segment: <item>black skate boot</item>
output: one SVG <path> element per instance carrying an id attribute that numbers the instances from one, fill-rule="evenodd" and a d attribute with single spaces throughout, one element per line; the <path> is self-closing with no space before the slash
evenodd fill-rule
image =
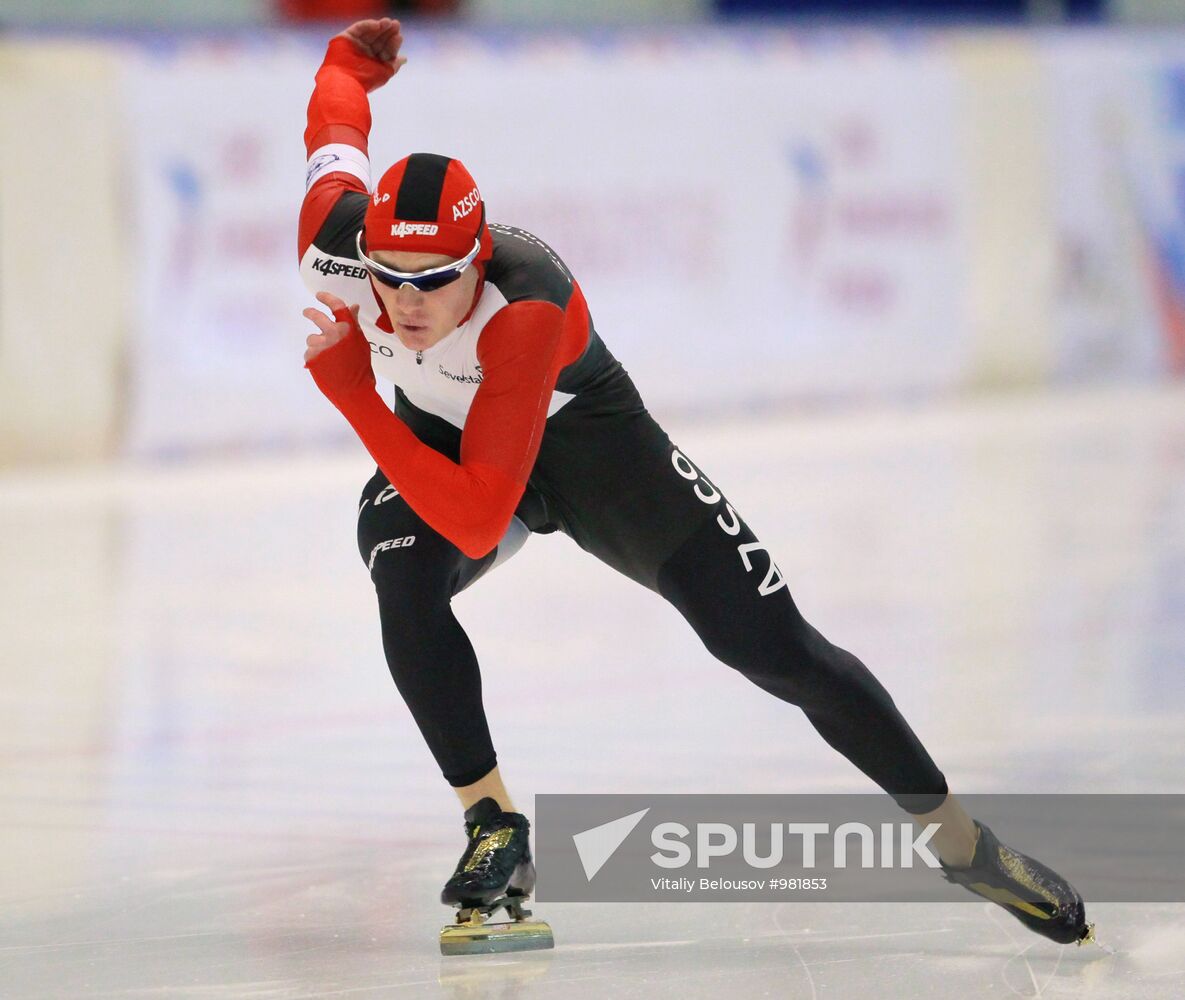
<path id="1" fill-rule="evenodd" d="M 522 908 L 535 884 L 535 871 L 529 845 L 529 821 L 520 813 L 504 813 L 493 798 L 486 797 L 465 812 L 465 827 L 469 842 L 456 867 L 441 893 L 441 902 L 457 907 L 457 921 L 441 930 L 441 952 L 446 955 L 485 953 L 555 947 L 550 928 L 545 922 L 526 920 L 532 913 Z M 510 923 L 486 924 L 486 920 L 501 908 L 505 908 L 512 919 Z"/>
<path id="2" fill-rule="evenodd" d="M 1093 939 L 1093 925 L 1086 923 L 1084 902 L 1079 894 L 1064 878 L 1038 862 L 1000 843 L 988 828 L 976 821 L 979 834 L 970 867 L 957 869 L 942 865 L 946 880 L 960 885 L 1001 906 L 1032 930 L 1058 943 L 1081 943 Z"/>

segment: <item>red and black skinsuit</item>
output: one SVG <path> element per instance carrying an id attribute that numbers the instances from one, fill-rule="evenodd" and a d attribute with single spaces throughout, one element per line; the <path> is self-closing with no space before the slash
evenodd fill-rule
<path id="1" fill-rule="evenodd" d="M 305 134 L 310 181 L 300 218 L 301 271 L 311 290 L 326 290 L 361 308 L 354 343 L 333 346 L 309 365 L 319 385 L 354 427 L 380 468 L 363 491 L 358 523 L 358 546 L 376 587 L 388 668 L 448 782 L 458 787 L 478 780 L 497 764 L 482 705 L 479 667 L 471 645 L 451 609 L 451 599 L 533 532 L 562 531 L 588 552 L 667 599 L 686 618 L 712 654 L 782 700 L 800 706 L 822 737 L 912 813 L 935 809 L 946 795 L 946 781 L 879 683 L 856 657 L 830 643 L 802 618 L 772 557 L 717 488 L 677 449 L 647 411 L 631 379 L 599 338 L 577 283 L 557 255 L 536 236 L 519 229 L 491 224 L 492 254 L 480 264 L 479 300 L 457 330 L 424 352 L 408 351 L 395 336 L 354 245 L 370 200 L 367 154 L 370 114 L 366 92 L 388 80 L 391 68 L 357 53 L 348 41 L 335 39 L 317 76 Z M 395 383 L 394 413 L 375 391 L 375 373 Z M 373 369 L 358 361 L 367 349 Z"/>

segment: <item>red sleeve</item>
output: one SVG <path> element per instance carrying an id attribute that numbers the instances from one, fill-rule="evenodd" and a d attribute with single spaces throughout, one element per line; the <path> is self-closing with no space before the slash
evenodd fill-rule
<path id="1" fill-rule="evenodd" d="M 371 117 L 367 93 L 382 85 L 394 74 L 391 66 L 362 55 L 348 39 L 335 38 L 330 41 L 325 59 L 316 76 L 316 82 L 308 107 L 304 139 L 307 156 L 311 158 L 317 150 L 331 144 L 351 145 L 367 155 Z M 367 186 L 354 173 L 330 172 L 317 177 L 308 189 L 301 208 L 298 239 L 298 256 L 302 257 L 343 191 L 367 191 Z"/>
<path id="2" fill-rule="evenodd" d="M 421 442 L 376 394 L 368 343 L 355 324 L 349 336 L 308 364 L 316 384 L 347 418 L 380 468 L 416 513 L 470 557 L 479 558 L 494 548 L 502 537 L 522 495 L 539 450 L 551 397 L 561 368 L 578 358 L 588 340 L 587 309 L 577 288 L 566 310 L 545 302 L 518 302 L 502 308 L 487 324 L 477 345 L 484 378 L 476 393 L 463 430 L 459 465 Z"/>

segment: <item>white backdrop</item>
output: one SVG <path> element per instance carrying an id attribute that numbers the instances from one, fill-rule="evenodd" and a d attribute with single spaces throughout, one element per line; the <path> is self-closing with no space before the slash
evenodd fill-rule
<path id="1" fill-rule="evenodd" d="M 1093 64 L 1089 38 L 919 33 L 696 30 L 596 35 L 423 32 L 409 36 L 407 69 L 373 97 L 375 174 L 409 151 L 430 150 L 461 157 L 479 180 L 492 219 L 533 229 L 564 256 L 584 288 L 598 328 L 658 411 L 739 407 L 797 399 L 941 392 L 986 380 L 1006 383 L 1035 377 L 1025 353 L 1046 358 L 1050 378 L 1164 371 L 1162 320 L 1139 276 L 1140 246 L 1109 237 L 1115 215 L 1098 190 L 1120 140 L 1141 164 L 1166 158 L 1156 95 L 1139 74 L 1167 73 L 1168 50 L 1128 45 L 1133 71 L 1095 82 L 1086 92 L 1115 91 L 1127 123 L 1119 140 L 1101 142 L 1098 113 L 1076 103 L 1082 69 Z M 286 444 L 343 434 L 344 425 L 300 369 L 306 296 L 296 276 L 295 223 L 302 191 L 304 109 L 324 46 L 320 37 L 261 37 L 243 40 L 195 41 L 139 53 L 125 71 L 137 242 L 141 248 L 130 448 L 136 455 Z M 1075 278 L 1073 241 L 1090 245 L 1122 310 L 1101 308 L 1096 290 Z M 1083 362 L 1104 318 L 1123 347 L 1108 363 Z M 967 57 L 990 48 L 991 60 Z"/>
<path id="2" fill-rule="evenodd" d="M 1055 36 L 1044 40 L 1040 53 L 1048 80 L 1051 164 L 1056 183 L 1060 277 L 1055 316 L 1060 376 L 1075 379 L 1115 376 L 1156 377 L 1167 371 L 1185 373 L 1185 53 L 1181 36 L 1131 35 L 1118 44 L 1112 36 L 1091 34 L 1070 45 Z"/>
<path id="3" fill-rule="evenodd" d="M 952 71 L 932 44 L 898 45 L 876 34 L 827 39 L 711 33 L 595 42 L 542 36 L 495 45 L 470 34 L 412 36 L 407 69 L 373 99 L 375 126 L 371 149 L 376 171 L 412 150 L 437 150 L 461 157 L 479 179 L 492 219 L 532 228 L 566 257 L 584 287 L 600 331 L 658 408 L 726 404 L 807 395 L 928 388 L 949 384 L 961 371 L 962 233 Z M 136 139 L 137 220 L 146 260 L 141 270 L 139 376 L 131 449 L 138 452 L 302 438 L 336 430 L 336 416 L 314 394 L 299 366 L 304 294 L 295 278 L 293 232 L 301 193 L 303 113 L 321 50 L 293 43 L 193 45 L 143 58 L 128 71 L 129 109 Z"/>

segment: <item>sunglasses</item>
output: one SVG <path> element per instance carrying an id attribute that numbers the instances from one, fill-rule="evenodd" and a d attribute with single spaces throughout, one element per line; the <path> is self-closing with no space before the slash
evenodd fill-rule
<path id="1" fill-rule="evenodd" d="M 416 272 L 403 272 L 388 267 L 367 256 L 362 247 L 363 230 L 356 234 L 356 245 L 359 258 L 365 265 L 371 275 L 381 283 L 397 289 L 409 285 L 422 292 L 430 292 L 446 286 L 459 278 L 479 254 L 481 244 L 480 239 L 475 240 L 473 248 L 465 257 L 438 267 Z"/>

